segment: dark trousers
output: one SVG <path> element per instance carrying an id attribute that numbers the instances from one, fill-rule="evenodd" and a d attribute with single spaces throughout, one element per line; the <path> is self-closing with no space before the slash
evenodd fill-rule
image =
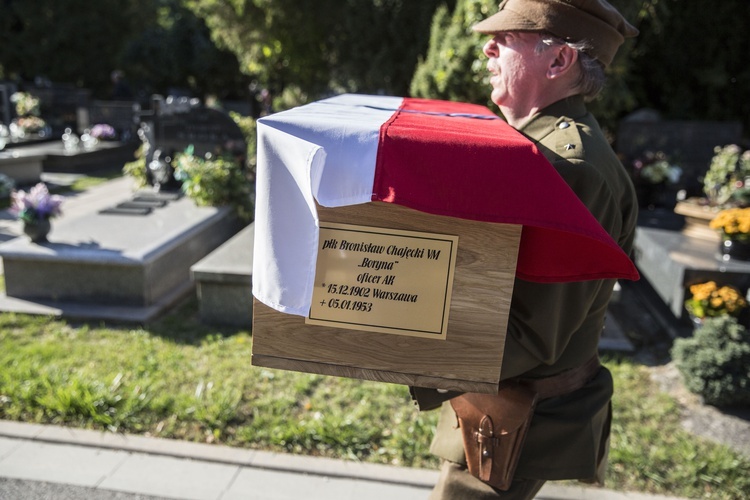
<path id="1" fill-rule="evenodd" d="M 466 468 L 450 461 L 444 461 L 441 470 L 438 481 L 428 500 L 477 500 L 492 499 L 515 500 L 532 500 L 544 484 L 546 480 L 520 479 L 514 479 L 510 489 L 506 491 L 497 490 L 470 475 Z"/>

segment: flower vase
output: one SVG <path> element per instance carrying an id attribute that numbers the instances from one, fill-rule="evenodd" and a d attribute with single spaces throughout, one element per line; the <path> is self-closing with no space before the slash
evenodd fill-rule
<path id="1" fill-rule="evenodd" d="M 41 243 L 47 241 L 47 236 L 51 229 L 51 224 L 49 219 L 39 219 L 28 222 L 24 222 L 23 229 L 24 232 L 33 243 Z"/>
<path id="2" fill-rule="evenodd" d="M 750 241 L 746 241 L 734 238 L 728 238 L 720 241 L 720 253 L 723 260 L 735 260 L 750 261 Z"/>

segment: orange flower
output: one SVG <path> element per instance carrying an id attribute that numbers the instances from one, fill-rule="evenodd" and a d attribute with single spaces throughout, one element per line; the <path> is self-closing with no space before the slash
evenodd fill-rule
<path id="1" fill-rule="evenodd" d="M 739 236 L 750 237 L 750 208 L 731 208 L 720 211 L 712 221 L 708 224 L 711 228 L 721 231 L 726 237 Z"/>
<path id="2" fill-rule="evenodd" d="M 692 314 L 700 318 L 718 316 L 726 314 L 733 315 L 739 314 L 747 305 L 747 301 L 736 288 L 729 286 L 723 286 L 719 288 L 714 280 L 713 281 L 697 284 L 690 286 L 690 291 L 692 295 L 685 303 L 686 309 Z"/>

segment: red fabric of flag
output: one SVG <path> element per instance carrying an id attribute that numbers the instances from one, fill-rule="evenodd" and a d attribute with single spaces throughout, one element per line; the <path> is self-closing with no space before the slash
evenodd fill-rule
<path id="1" fill-rule="evenodd" d="M 561 282 L 608 278 L 638 279 L 638 272 L 629 258 L 592 215 L 554 168 L 529 140 L 483 106 L 445 101 L 407 98 L 397 112 L 381 127 L 372 199 L 397 204 L 428 213 L 480 221 L 523 225 L 516 275 L 525 280 L 540 282 Z"/>

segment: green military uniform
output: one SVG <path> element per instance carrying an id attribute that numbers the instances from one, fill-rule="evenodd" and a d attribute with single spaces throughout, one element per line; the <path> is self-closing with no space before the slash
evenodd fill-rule
<path id="1" fill-rule="evenodd" d="M 603 280 L 550 284 L 532 283 L 516 279 L 514 289 L 501 376 L 503 380 L 519 376 L 536 378 L 549 376 L 583 365 L 596 354 L 615 280 Z M 637 213 L 637 202 L 632 184 L 625 170 L 607 142 L 594 117 L 587 112 L 582 96 L 574 96 L 553 104 L 535 115 L 519 130 L 535 143 L 601 224 L 628 254 L 632 252 Z M 551 480 L 567 479 L 600 480 L 608 445 L 612 379 L 605 367 L 590 383 L 573 393 L 540 401 L 533 417 L 515 477 Z M 448 402 L 443 406 L 437 433 L 432 445 L 433 453 L 452 462 L 465 463 L 461 434 L 456 427 L 456 416 Z"/>

